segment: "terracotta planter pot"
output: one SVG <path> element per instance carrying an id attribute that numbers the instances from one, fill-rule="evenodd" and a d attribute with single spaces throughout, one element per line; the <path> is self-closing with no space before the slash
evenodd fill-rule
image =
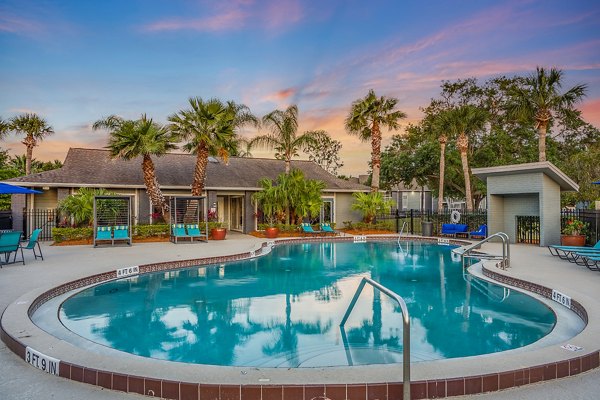
<path id="1" fill-rule="evenodd" d="M 266 228 L 265 229 L 265 237 L 268 238 L 275 238 L 277 237 L 279 233 L 279 229 L 276 227 L 268 227 Z"/>
<path id="2" fill-rule="evenodd" d="M 561 245 L 566 246 L 583 246 L 585 245 L 586 237 L 585 235 L 561 235 Z"/>
<path id="3" fill-rule="evenodd" d="M 227 232 L 226 228 L 213 228 L 211 231 L 211 236 L 212 240 L 224 240 L 226 236 L 226 232 Z"/>

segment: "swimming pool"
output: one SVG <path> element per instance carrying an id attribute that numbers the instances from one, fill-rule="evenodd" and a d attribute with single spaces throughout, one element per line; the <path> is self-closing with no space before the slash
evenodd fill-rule
<path id="1" fill-rule="evenodd" d="M 413 361 L 433 360 L 491 353 L 521 347 L 536 341 L 550 332 L 556 321 L 553 312 L 543 304 L 524 294 L 464 275 L 460 263 L 451 259 L 450 247 L 420 242 L 398 244 L 391 242 L 345 243 L 321 242 L 276 246 L 269 255 L 241 262 L 143 275 L 109 282 L 83 290 L 65 301 L 60 309 L 60 319 L 68 329 L 90 340 L 122 351 L 147 357 L 198 364 L 268 367 L 308 367 L 391 363 L 402 362 L 402 328 L 399 311 L 386 297 L 365 289 L 344 329 L 340 329 L 339 324 L 361 278 L 368 276 L 397 292 L 406 300 L 411 318 L 411 356 Z"/>

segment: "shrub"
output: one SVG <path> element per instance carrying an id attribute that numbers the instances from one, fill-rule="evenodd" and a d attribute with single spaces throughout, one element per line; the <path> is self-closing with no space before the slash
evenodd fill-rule
<path id="1" fill-rule="evenodd" d="M 64 241 L 71 240 L 83 240 L 92 239 L 93 232 L 93 228 L 88 227 L 74 228 L 58 228 L 54 227 L 56 228 L 52 228 L 52 232 L 53 238 L 56 243 L 60 243 Z"/>
<path id="2" fill-rule="evenodd" d="M 134 228 L 134 235 L 143 238 L 162 236 L 168 236 L 170 232 L 169 231 L 169 225 L 165 224 L 155 224 L 149 225 L 143 224 L 145 225 L 136 225 Z"/>

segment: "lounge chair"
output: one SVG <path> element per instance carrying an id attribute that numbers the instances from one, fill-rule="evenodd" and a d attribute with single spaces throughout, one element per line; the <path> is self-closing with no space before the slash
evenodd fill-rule
<path id="1" fill-rule="evenodd" d="M 110 226 L 98 226 L 96 232 L 96 234 L 94 242 L 94 247 L 98 246 L 97 242 L 100 241 L 109 241 L 113 244 L 112 237 L 112 227 Z"/>
<path id="2" fill-rule="evenodd" d="M 468 237 L 468 225 L 464 224 L 442 224 L 442 226 L 441 235 L 448 236 L 456 237 L 458 235 L 467 235 Z"/>
<path id="3" fill-rule="evenodd" d="M 310 223 L 302 223 L 301 225 L 302 233 L 305 234 L 316 235 L 320 235 L 324 233 L 323 231 L 314 231 Z"/>
<path id="4" fill-rule="evenodd" d="M 486 224 L 482 224 L 478 229 L 479 230 L 469 232 L 469 238 L 475 238 L 473 237 L 485 239 L 487 236 L 487 226 Z"/>
<path id="5" fill-rule="evenodd" d="M 575 253 L 579 251 L 596 250 L 600 250 L 600 239 L 593 247 L 583 246 L 572 246 L 552 245 L 548 246 L 549 251 L 553 256 L 557 256 L 562 259 L 568 259 L 570 253 Z"/>
<path id="6" fill-rule="evenodd" d="M 122 225 L 120 226 L 115 226 L 114 229 L 113 241 L 112 242 L 114 246 L 114 240 L 119 240 L 126 241 L 128 245 L 131 245 L 131 239 L 129 233 L 129 227 L 126 225 Z"/>
<path id="7" fill-rule="evenodd" d="M 589 269 L 593 271 L 600 271 L 600 255 L 596 255 L 594 256 L 590 255 L 581 256 L 585 266 Z"/>
<path id="8" fill-rule="evenodd" d="M 320 223 L 321 231 L 325 233 L 325 234 L 330 233 L 334 234 L 335 235 L 340 235 L 340 232 L 336 230 L 335 230 L 331 227 L 330 223 Z"/>
<path id="9" fill-rule="evenodd" d="M 4 259 L 3 263 L 0 259 L 0 268 L 2 264 L 17 263 L 17 254 L 20 249 L 23 266 L 25 264 L 24 259 L 22 248 L 20 246 L 22 231 L 10 231 L 8 232 L 4 232 L 0 234 L 0 254 L 4 254 Z M 12 263 L 10 260 L 10 257 L 13 252 L 15 253 Z"/>
<path id="10" fill-rule="evenodd" d="M 199 238 L 202 240 L 206 241 L 208 240 L 207 235 L 202 233 L 199 227 L 199 225 L 195 224 L 191 224 L 193 225 L 186 225 L 186 228 L 187 234 L 190 238 L 193 243 L 193 238 Z"/>
<path id="11" fill-rule="evenodd" d="M 186 232 L 185 225 L 183 224 L 172 224 L 171 239 L 171 241 L 177 244 L 179 239 L 185 238 L 186 239 L 191 239 L 189 235 Z"/>
<path id="12" fill-rule="evenodd" d="M 36 259 L 39 257 L 43 260 L 43 256 L 39 242 L 39 236 L 42 230 L 43 229 L 35 229 L 30 236 L 28 240 L 26 245 L 24 246 L 22 245 L 26 242 L 21 242 L 20 246 L 22 252 L 22 249 L 31 250 L 32 250 L 35 258 Z M 36 252 L 36 245 L 39 251 L 39 255 Z"/>

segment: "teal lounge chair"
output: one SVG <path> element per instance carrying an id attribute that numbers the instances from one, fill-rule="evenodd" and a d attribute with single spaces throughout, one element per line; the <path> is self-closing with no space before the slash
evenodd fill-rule
<path id="1" fill-rule="evenodd" d="M 43 260 L 43 256 L 39 242 L 39 236 L 42 230 L 43 229 L 35 229 L 30 236 L 25 246 L 22 245 L 26 242 L 22 242 L 20 245 L 21 249 L 32 250 L 35 258 L 36 259 L 39 257 Z M 39 255 L 36 252 L 36 245 L 39 251 Z"/>
<path id="2" fill-rule="evenodd" d="M 325 233 L 325 234 L 330 233 L 334 234 L 335 235 L 340 235 L 340 232 L 336 230 L 335 230 L 331 227 L 330 223 L 322 223 L 320 224 L 321 228 L 321 231 Z"/>
<path id="3" fill-rule="evenodd" d="M 577 252 L 581 250 L 585 251 L 593 249 L 596 250 L 600 250 L 600 239 L 593 247 L 581 246 L 569 246 L 553 245 L 547 246 L 550 252 L 553 256 L 557 256 L 562 259 L 569 259 L 569 253 Z"/>
<path id="4" fill-rule="evenodd" d="M 96 230 L 96 234 L 94 242 L 94 247 L 98 246 L 97 242 L 100 241 L 110 241 L 112 245 L 112 227 L 110 226 L 98 226 Z"/>
<path id="5" fill-rule="evenodd" d="M 121 226 L 116 226 L 114 227 L 113 244 L 114 246 L 114 241 L 117 240 L 126 241 L 128 245 L 131 245 L 131 239 L 129 233 L 129 227 L 126 225 L 119 225 Z"/>
<path id="6" fill-rule="evenodd" d="M 172 224 L 171 239 L 171 241 L 177 244 L 179 239 L 185 238 L 185 239 L 189 238 L 191 239 L 186 232 L 185 225 L 183 224 Z"/>
<path id="7" fill-rule="evenodd" d="M 208 241 L 208 236 L 207 234 L 203 234 L 200 230 L 199 225 L 195 224 L 190 224 L 192 225 L 186 225 L 187 234 L 190 238 L 193 243 L 193 238 L 199 238 L 202 240 Z"/>
<path id="8" fill-rule="evenodd" d="M 325 232 L 322 231 L 315 231 L 312 227 L 310 223 L 302 223 L 301 226 L 302 232 L 303 234 L 318 235 L 319 235 Z"/>
<path id="9" fill-rule="evenodd" d="M 2 264 L 16 263 L 17 259 L 17 254 L 20 249 L 21 255 L 21 260 L 24 266 L 24 260 L 22 248 L 20 246 L 22 231 L 10 231 L 8 232 L 4 232 L 0 234 L 0 254 L 4 254 L 4 261 L 0 261 L 0 268 Z M 10 260 L 10 257 L 13 252 L 15 253 L 12 263 Z"/>

